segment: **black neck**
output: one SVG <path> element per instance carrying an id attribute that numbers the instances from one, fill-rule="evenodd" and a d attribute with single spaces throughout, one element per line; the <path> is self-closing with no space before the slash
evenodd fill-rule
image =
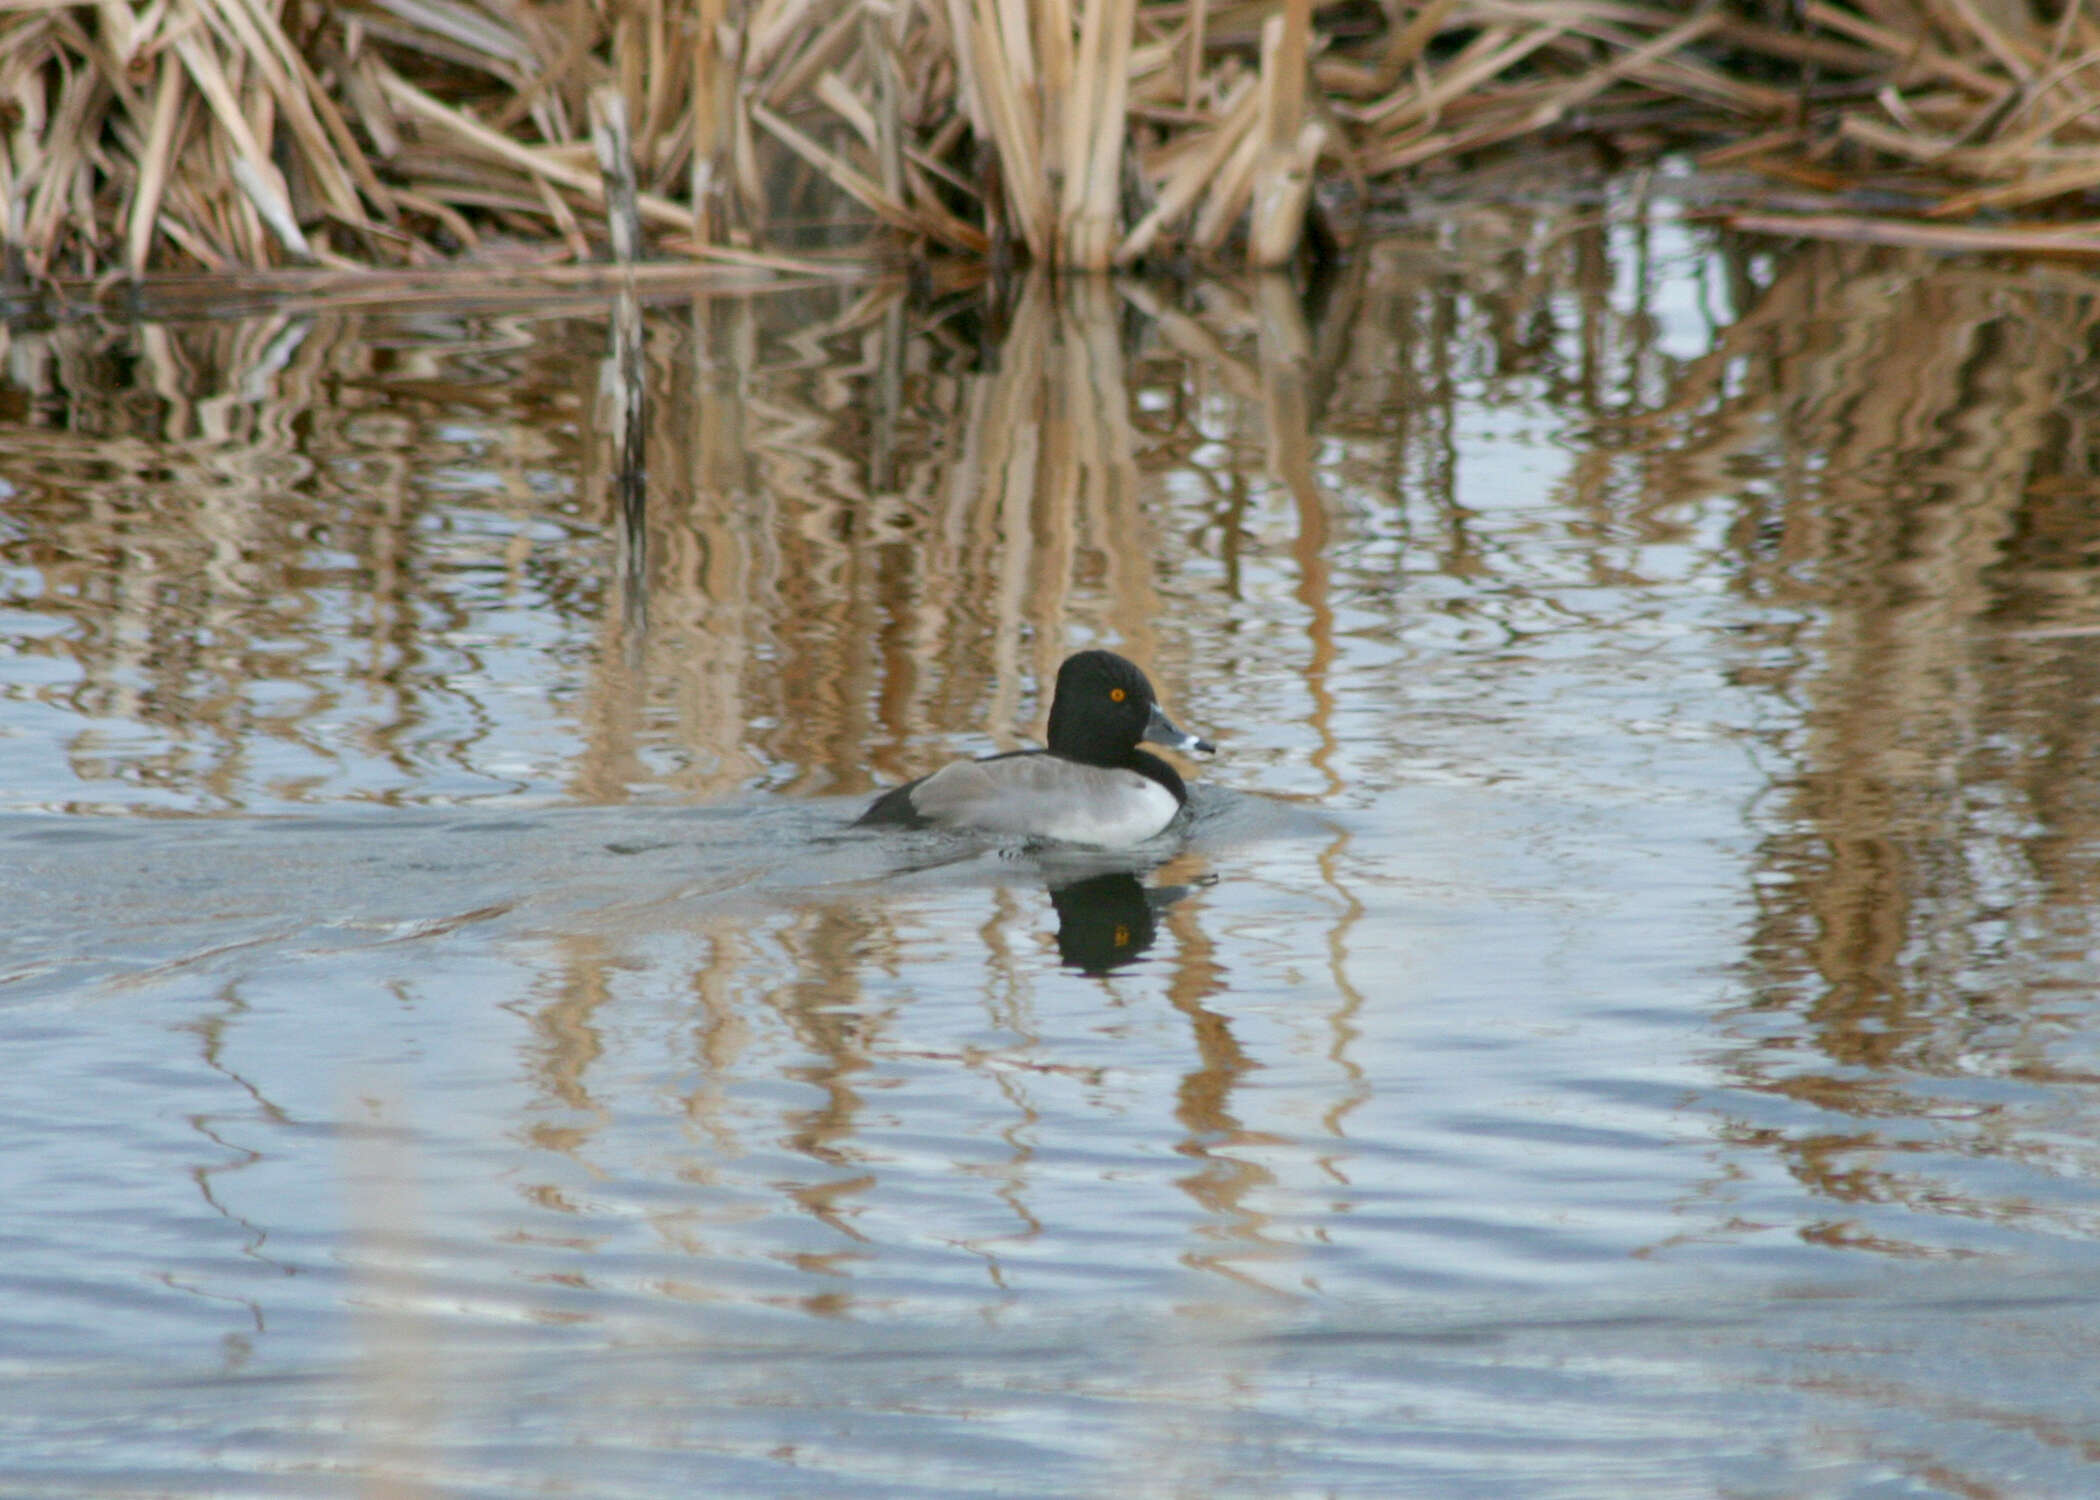
<path id="1" fill-rule="evenodd" d="M 1127 765 L 1128 746 L 1135 737 L 1128 728 L 1112 723 L 1105 725 L 1088 719 L 1069 708 L 1064 697 L 1060 696 L 1053 705 L 1047 732 L 1047 743 L 1051 752 L 1065 758 L 1102 766 Z"/>
<path id="2" fill-rule="evenodd" d="M 1165 786 L 1179 803 L 1187 803 L 1187 791 L 1185 783 L 1174 767 L 1161 758 L 1141 749 L 1132 749 L 1125 764 L 1128 768 L 1133 769 Z"/>

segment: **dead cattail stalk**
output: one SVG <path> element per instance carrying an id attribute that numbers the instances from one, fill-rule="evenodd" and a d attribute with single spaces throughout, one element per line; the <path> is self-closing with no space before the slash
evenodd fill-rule
<path id="1" fill-rule="evenodd" d="M 163 62 L 159 74 L 126 236 L 125 267 L 133 278 L 144 276 L 174 147 L 182 97 L 182 70 Z"/>
<path id="2" fill-rule="evenodd" d="M 609 85 L 594 90 L 590 100 L 593 142 L 601 174 L 612 255 L 617 264 L 630 267 L 639 256 L 642 236 L 633 143 L 630 135 L 626 95 Z"/>
<path id="3" fill-rule="evenodd" d="M 1108 268 L 1119 237 L 1116 217 L 1126 125 L 1129 60 L 1135 22 L 1135 0 L 1088 0 L 1081 31 L 1077 83 L 1067 126 L 1067 168 L 1057 261 L 1076 269 L 1096 271 Z"/>
<path id="4" fill-rule="evenodd" d="M 1262 47 L 1261 126 L 1262 145 L 1253 183 L 1248 235 L 1248 262 L 1257 269 L 1286 265 L 1296 253 L 1312 188 L 1312 171 L 1325 138 L 1325 125 L 1306 116 L 1305 100 L 1311 0 L 1286 0 L 1284 12 L 1264 23 Z"/>
<path id="5" fill-rule="evenodd" d="M 1809 215 L 1742 213 L 1728 216 L 1730 227 L 1755 233 L 1929 249 L 1944 252 L 2003 252 L 2089 256 L 2100 256 L 2100 231 L 2080 226 L 2020 225 L 1985 227 L 1940 225 L 1849 215 Z"/>

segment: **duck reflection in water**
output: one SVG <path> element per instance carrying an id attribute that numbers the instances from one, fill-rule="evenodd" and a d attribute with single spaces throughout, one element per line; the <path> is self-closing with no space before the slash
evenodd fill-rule
<path id="1" fill-rule="evenodd" d="M 1190 891 L 1188 886 L 1145 887 L 1134 873 L 1122 869 L 1049 885 L 1049 893 L 1058 917 L 1057 945 L 1063 965 L 1090 975 L 1101 976 L 1134 963 L 1151 948 L 1156 938 L 1159 914 Z"/>

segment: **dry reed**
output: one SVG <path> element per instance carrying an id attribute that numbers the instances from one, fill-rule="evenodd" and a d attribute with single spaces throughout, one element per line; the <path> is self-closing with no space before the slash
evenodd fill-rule
<path id="1" fill-rule="evenodd" d="M 92 5 L 0 0 L 0 189 L 11 282 L 148 273 L 558 264 L 604 255 L 620 203 L 639 221 L 644 250 L 787 274 L 811 270 L 810 244 L 866 258 L 917 248 L 1094 270 L 1166 255 L 1278 265 L 1299 254 L 1322 202 L 1364 202 L 1421 174 L 1518 141 L 1586 133 L 1640 147 L 1693 141 L 1722 162 L 1821 193 L 1826 213 L 1745 223 L 1934 243 L 2084 245 L 2089 237 L 1999 222 L 2005 214 L 2082 203 L 2100 184 L 2100 28 L 2080 0 L 2046 8 L 2019 0 L 1879 0 L 1682 7 L 1608 0 L 1436 0 L 1317 12 L 1309 0 L 534 0 L 160 0 Z M 630 162 L 601 162 L 591 136 L 607 95 L 624 102 Z M 1994 222 L 1935 237 L 1927 221 L 1982 217 Z M 1850 222 L 1871 197 L 1883 227 Z"/>

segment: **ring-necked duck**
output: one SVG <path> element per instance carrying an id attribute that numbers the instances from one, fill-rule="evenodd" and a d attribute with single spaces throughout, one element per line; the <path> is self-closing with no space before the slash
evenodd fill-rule
<path id="1" fill-rule="evenodd" d="M 926 827 L 1052 839 L 1098 847 L 1137 843 L 1162 831 L 1188 801 L 1184 781 L 1169 763 L 1137 747 L 1141 740 L 1180 750 L 1213 751 L 1213 745 L 1176 727 L 1163 712 L 1145 674 L 1129 660 L 1106 650 L 1088 650 L 1069 657 L 1059 670 L 1049 721 L 1047 750 L 1018 752 L 951 764 L 928 776 L 882 794 L 857 821 L 858 825 Z"/>

